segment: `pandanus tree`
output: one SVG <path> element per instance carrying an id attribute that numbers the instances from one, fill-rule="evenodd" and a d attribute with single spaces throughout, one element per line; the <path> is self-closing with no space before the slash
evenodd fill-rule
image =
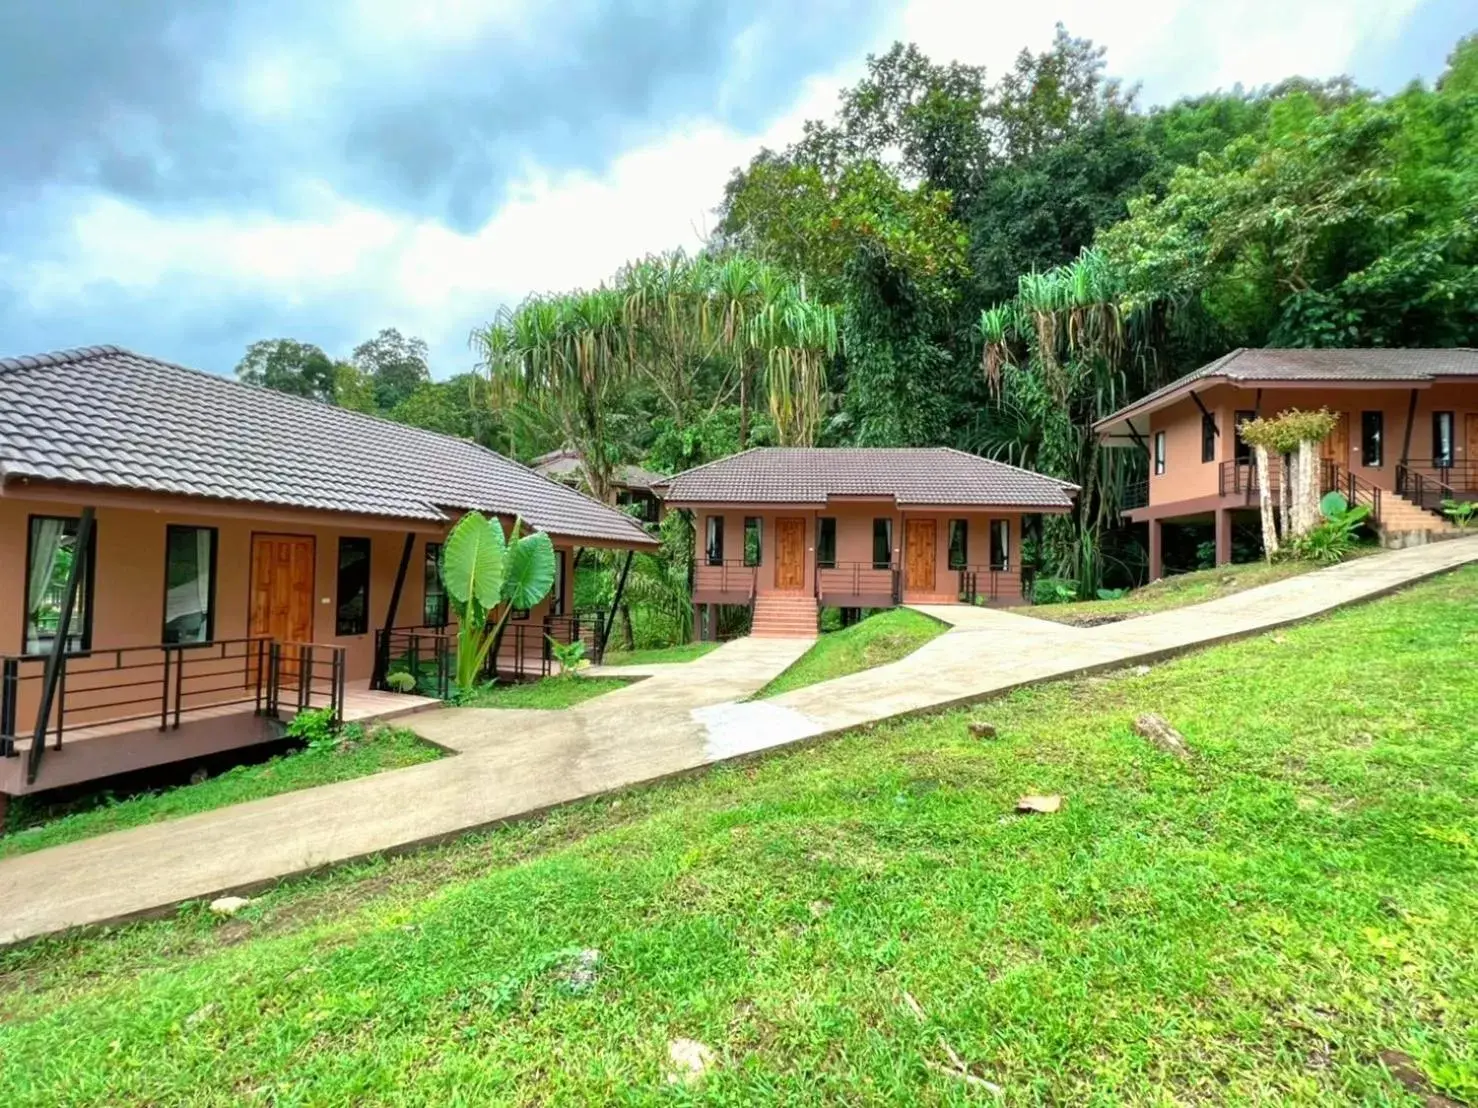
<path id="1" fill-rule="evenodd" d="M 1311 532 L 1321 521 L 1320 498 L 1322 489 L 1321 464 L 1317 447 L 1331 432 L 1337 420 L 1327 409 L 1312 412 L 1293 409 L 1283 412 L 1274 417 L 1254 419 L 1241 425 L 1238 432 L 1244 441 L 1253 447 L 1258 479 L 1261 521 L 1265 554 L 1270 561 L 1282 545 Z M 1275 523 L 1271 494 L 1272 474 L 1270 455 L 1276 455 L 1281 461 L 1280 488 L 1281 526 Z"/>
<path id="2" fill-rule="evenodd" d="M 539 532 L 521 534 L 521 521 L 516 520 L 507 536 L 500 521 L 473 511 L 463 516 L 448 535 L 442 554 L 441 576 L 457 622 L 456 686 L 463 691 L 475 686 L 491 654 L 494 658 L 512 611 L 532 609 L 549 594 L 556 576 L 556 559 L 549 535 Z"/>
<path id="3" fill-rule="evenodd" d="M 609 501 L 612 471 L 620 453 L 615 416 L 635 380 L 651 388 L 665 402 L 679 426 L 693 415 L 698 394 L 715 408 L 737 394 L 741 411 L 741 439 L 746 439 L 755 382 L 761 380 L 778 437 L 784 443 L 807 445 L 815 440 L 824 409 L 827 364 L 840 348 L 835 310 L 809 296 L 804 285 L 776 268 L 742 255 L 689 257 L 679 252 L 640 260 L 622 269 L 611 284 L 592 290 L 530 298 L 471 335 L 500 400 L 533 403 L 566 444 L 581 452 L 587 484 L 593 495 Z"/>
<path id="4" fill-rule="evenodd" d="M 1120 307 L 1120 290 L 1114 272 L 1101 255 L 1087 249 L 1072 264 L 1021 276 L 1014 299 L 983 311 L 978 324 L 983 373 L 996 401 L 979 426 L 973 446 L 985 453 L 1080 485 L 1073 515 L 1044 521 L 1043 556 L 1051 573 L 1076 580 L 1081 596 L 1093 596 L 1103 573 L 1102 531 L 1116 521 L 1122 491 L 1133 470 L 1123 451 L 1102 449 L 1092 424 L 1151 386 L 1152 353 L 1143 312 Z"/>

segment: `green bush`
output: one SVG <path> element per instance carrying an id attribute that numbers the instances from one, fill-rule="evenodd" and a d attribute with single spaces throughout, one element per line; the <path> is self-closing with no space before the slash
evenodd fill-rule
<path id="1" fill-rule="evenodd" d="M 1036 579 L 1033 588 L 1033 603 L 1040 605 L 1070 603 L 1078 600 L 1078 582 L 1069 579 L 1048 577 Z"/>

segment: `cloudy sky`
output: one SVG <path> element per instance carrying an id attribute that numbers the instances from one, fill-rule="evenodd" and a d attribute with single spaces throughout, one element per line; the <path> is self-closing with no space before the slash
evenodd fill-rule
<path id="1" fill-rule="evenodd" d="M 250 340 L 284 335 L 315 342 L 337 356 L 385 325 L 428 339 L 438 377 L 469 368 L 468 330 L 529 292 L 596 283 L 632 255 L 701 242 L 729 172 L 762 145 L 781 146 L 798 135 L 802 119 L 829 114 L 838 90 L 858 77 L 865 55 L 904 38 L 936 57 L 982 63 L 997 75 L 1023 45 L 1045 49 L 1056 21 L 1107 46 L 1111 72 L 1138 82 L 1150 103 L 1214 88 L 1344 73 L 1387 91 L 1438 73 L 1453 42 L 1476 25 L 1471 0 L 1078 0 L 1027 4 L 956 0 L 420 0 L 0 0 L 0 355 L 107 342 L 226 373 Z"/>

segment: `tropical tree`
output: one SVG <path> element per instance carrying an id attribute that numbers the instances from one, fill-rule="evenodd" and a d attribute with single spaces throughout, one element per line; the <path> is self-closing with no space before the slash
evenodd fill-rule
<path id="1" fill-rule="evenodd" d="M 252 342 L 235 369 L 237 377 L 243 382 L 298 396 L 332 402 L 335 397 L 336 364 L 316 345 L 289 339 L 274 339 Z"/>
<path id="2" fill-rule="evenodd" d="M 521 521 L 516 520 L 506 537 L 501 522 L 470 511 L 452 529 L 443 548 L 441 571 L 444 587 L 457 620 L 456 686 L 463 691 L 474 687 L 491 653 L 494 657 L 512 610 L 533 608 L 548 595 L 556 576 L 556 561 L 551 539 L 541 531 L 521 536 Z"/>
<path id="3" fill-rule="evenodd" d="M 421 386 L 431 380 L 428 345 L 420 338 L 403 336 L 396 328 L 384 328 L 373 338 L 358 345 L 352 353 L 352 363 L 370 382 L 378 409 L 389 411 L 405 400 Z"/>

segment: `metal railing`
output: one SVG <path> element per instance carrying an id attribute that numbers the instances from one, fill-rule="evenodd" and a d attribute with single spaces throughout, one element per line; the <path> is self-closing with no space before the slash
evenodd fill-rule
<path id="1" fill-rule="evenodd" d="M 1370 510 L 1370 522 L 1377 525 L 1381 520 L 1382 490 L 1349 470 L 1345 469 L 1331 459 L 1324 459 L 1321 468 L 1321 495 L 1336 490 L 1343 495 L 1350 506 L 1367 506 Z"/>
<path id="2" fill-rule="evenodd" d="M 495 655 L 484 666 L 482 677 L 491 681 L 497 673 L 520 678 L 552 675 L 554 654 L 549 640 L 562 643 L 585 642 L 588 659 L 597 664 L 603 659 L 606 646 L 604 631 L 606 612 L 602 609 L 583 609 L 568 615 L 549 615 L 539 622 L 510 622 L 505 627 Z M 456 665 L 457 635 L 454 628 L 423 626 L 387 628 L 376 632 L 376 649 L 385 651 L 388 673 L 407 672 L 417 678 L 415 693 L 445 700 L 451 696 Z"/>
<path id="3" fill-rule="evenodd" d="M 1395 492 L 1421 508 L 1441 515 L 1443 510 L 1443 501 L 1463 501 L 1478 500 L 1478 461 L 1466 460 L 1442 465 L 1398 464 L 1395 471 Z"/>
<path id="4" fill-rule="evenodd" d="M 694 590 L 704 592 L 732 593 L 747 596 L 756 585 L 758 567 L 745 564 L 744 559 L 727 559 L 714 563 L 704 559 L 698 563 L 694 576 Z"/>
<path id="5" fill-rule="evenodd" d="M 866 607 L 872 605 L 837 605 L 836 600 L 851 598 L 860 600 L 887 597 L 892 605 L 899 603 L 901 598 L 899 569 L 896 563 L 883 564 L 871 561 L 817 563 L 815 580 L 815 594 L 818 599 L 826 598 L 835 606 L 851 607 L 858 606 Z"/>
<path id="6" fill-rule="evenodd" d="M 330 644 L 273 642 L 270 649 L 271 658 L 266 706 L 267 715 L 278 718 L 286 704 L 294 713 L 327 707 L 335 724 L 342 722 L 346 679 L 346 651 L 344 647 Z"/>
<path id="7" fill-rule="evenodd" d="M 1120 508 L 1125 511 L 1145 507 L 1149 505 L 1149 483 L 1147 479 L 1126 485 L 1121 495 Z"/>
<path id="8" fill-rule="evenodd" d="M 255 712 L 262 712 L 270 667 L 268 637 L 253 637 L 196 644 L 163 644 L 128 648 L 98 649 L 61 656 L 55 693 L 46 719 L 23 720 L 23 701 L 33 700 L 39 714 L 47 658 L 38 655 L 0 656 L 0 756 L 16 756 L 21 738 L 31 739 L 28 755 L 31 770 L 38 764 L 45 745 L 60 750 L 68 730 L 157 719 L 159 731 L 179 728 L 183 713 L 199 708 L 252 704 Z"/>
<path id="9" fill-rule="evenodd" d="M 982 600 L 993 601 L 1001 597 L 1001 582 L 1010 576 L 1008 568 L 985 565 L 961 567 L 956 571 L 959 579 L 958 596 L 959 602 L 967 604 L 975 604 Z M 979 585 L 983 579 L 986 586 L 983 592 Z"/>

